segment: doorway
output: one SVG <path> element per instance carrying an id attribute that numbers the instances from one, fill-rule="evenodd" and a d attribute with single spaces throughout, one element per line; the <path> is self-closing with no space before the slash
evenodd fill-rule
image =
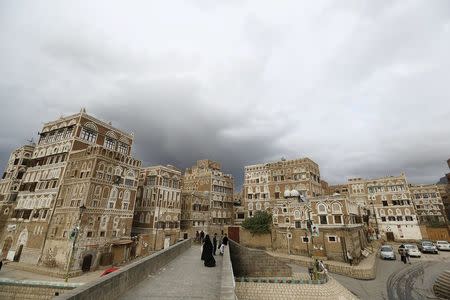
<path id="1" fill-rule="evenodd" d="M 15 254 L 13 261 L 18 262 L 19 262 L 20 258 L 23 248 L 23 244 L 21 244 Z"/>
<path id="2" fill-rule="evenodd" d="M 82 270 L 83 272 L 87 272 L 90 271 L 92 260 L 92 256 L 93 255 L 89 254 L 85 256 L 84 255 L 82 266 Z"/>
<path id="3" fill-rule="evenodd" d="M 394 235 L 394 233 L 392 232 L 386 232 L 386 235 L 387 241 L 393 241 L 395 240 Z"/>

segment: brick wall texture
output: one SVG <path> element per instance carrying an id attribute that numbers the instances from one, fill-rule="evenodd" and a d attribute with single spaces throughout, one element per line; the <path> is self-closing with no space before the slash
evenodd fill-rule
<path id="1" fill-rule="evenodd" d="M 292 277 L 292 269 L 287 264 L 268 254 L 264 250 L 250 249 L 240 245 L 230 240 L 230 253 L 234 275 L 236 277 Z"/>

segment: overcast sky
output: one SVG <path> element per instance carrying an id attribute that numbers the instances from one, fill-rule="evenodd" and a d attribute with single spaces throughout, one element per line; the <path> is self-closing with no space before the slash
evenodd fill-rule
<path id="1" fill-rule="evenodd" d="M 369 178 L 406 172 L 410 182 L 434 183 L 448 171 L 446 161 L 450 156 L 450 1 L 209 1 L 121 1 L 120 5 L 107 1 L 15 1 L 0 1 L 0 167 L 4 167 L 11 151 L 31 138 L 36 139 L 43 122 L 74 113 L 85 107 L 89 113 L 135 135 L 134 154 L 146 165 L 171 163 L 183 169 L 193 164 L 197 159 L 208 158 L 221 162 L 225 171 L 234 174 L 238 186 L 242 181 L 244 165 L 288 158 L 310 157 L 319 164 L 322 178 L 332 183 L 341 183 L 354 176 Z"/>

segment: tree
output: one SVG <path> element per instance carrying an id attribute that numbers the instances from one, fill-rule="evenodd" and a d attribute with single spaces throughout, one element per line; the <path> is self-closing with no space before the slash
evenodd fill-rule
<path id="1" fill-rule="evenodd" d="M 253 217 L 246 217 L 242 224 L 242 227 L 248 230 L 253 234 L 260 234 L 269 233 L 271 232 L 272 216 L 271 214 L 265 211 L 257 211 L 254 215 Z"/>

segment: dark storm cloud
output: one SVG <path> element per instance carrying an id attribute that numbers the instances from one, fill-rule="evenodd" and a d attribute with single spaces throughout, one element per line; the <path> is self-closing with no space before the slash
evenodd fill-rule
<path id="1" fill-rule="evenodd" d="M 274 4 L 270 1 L 228 1 L 218 4 L 208 1 L 193 1 L 174 4 L 152 1 L 130 5 L 105 1 L 31 3 L 16 1 L 0 3 L 0 119 L 0 164 L 4 166 L 10 152 L 36 135 L 43 122 L 87 108 L 88 112 L 135 135 L 134 153 L 145 164 L 173 164 L 183 169 L 204 158 L 220 161 L 225 171 L 234 174 L 239 185 L 242 181 L 243 166 L 273 160 L 308 156 L 320 165 L 323 179 L 338 184 L 353 176 L 370 177 L 407 173 L 410 182 L 436 182 L 447 170 L 445 162 L 450 155 L 450 107 L 448 103 L 450 66 L 450 9 L 448 1 L 375 1 L 368 3 L 357 1 L 323 1 L 307 4 L 294 1 Z"/>

